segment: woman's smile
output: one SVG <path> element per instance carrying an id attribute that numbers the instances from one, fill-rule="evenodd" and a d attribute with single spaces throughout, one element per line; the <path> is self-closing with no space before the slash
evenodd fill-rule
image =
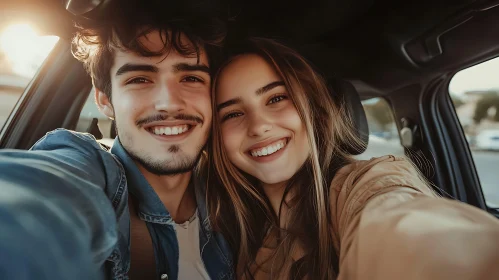
<path id="1" fill-rule="evenodd" d="M 284 153 L 287 146 L 289 142 L 289 137 L 285 137 L 275 140 L 270 140 L 271 143 L 268 143 L 269 141 L 262 142 L 255 145 L 250 148 L 247 152 L 250 158 L 258 162 L 268 162 L 272 161 L 277 158 Z"/>

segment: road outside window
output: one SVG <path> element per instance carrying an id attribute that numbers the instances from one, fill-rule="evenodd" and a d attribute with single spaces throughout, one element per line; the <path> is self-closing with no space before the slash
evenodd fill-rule
<path id="1" fill-rule="evenodd" d="M 36 30 L 27 24 L 10 23 L 4 22 L 0 18 L 0 130 L 9 116 L 16 103 L 19 99 L 25 88 L 38 70 L 49 53 L 53 49 L 59 38 L 55 36 L 42 36 L 38 34 Z"/>
<path id="2" fill-rule="evenodd" d="M 99 111 L 95 102 L 95 89 L 93 88 L 89 94 L 89 95 L 80 114 L 80 116 L 75 130 L 79 132 L 85 132 L 93 134 L 99 141 L 107 146 L 111 147 L 113 143 L 116 132 L 112 122 L 109 118 Z"/>
<path id="3" fill-rule="evenodd" d="M 362 102 L 367 119 L 369 128 L 369 142 L 366 151 L 362 154 L 356 157 L 358 159 L 369 159 L 373 157 L 377 157 L 387 155 L 404 156 L 404 149 L 400 142 L 400 140 L 396 125 L 394 121 L 392 110 L 384 98 L 373 98 L 362 101 Z"/>
<path id="4" fill-rule="evenodd" d="M 499 208 L 499 80 L 497 76 L 499 72 L 499 57 L 475 66 L 468 68 L 457 73 L 451 81 L 449 88 L 449 93 L 456 109 L 457 114 L 466 136 L 466 138 L 471 149 L 473 157 L 487 204 L 492 208 Z"/>

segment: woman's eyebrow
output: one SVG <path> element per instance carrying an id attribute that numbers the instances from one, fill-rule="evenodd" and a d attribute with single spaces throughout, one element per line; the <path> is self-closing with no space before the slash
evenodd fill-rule
<path id="1" fill-rule="evenodd" d="M 217 112 L 218 112 L 222 109 L 232 105 L 241 103 L 241 99 L 239 98 L 234 98 L 224 102 L 217 105 Z"/>
<path id="2" fill-rule="evenodd" d="M 283 81 L 274 81 L 256 90 L 256 94 L 259 95 L 263 94 L 269 91 L 274 88 L 279 86 L 283 86 L 285 85 Z"/>
<path id="3" fill-rule="evenodd" d="M 282 81 L 274 81 L 260 88 L 255 91 L 256 95 L 261 95 L 271 90 L 276 87 L 281 86 L 285 86 L 284 82 Z M 241 99 L 239 98 L 234 98 L 227 101 L 221 103 L 217 105 L 217 112 L 218 112 L 222 109 L 232 105 L 241 103 Z"/>

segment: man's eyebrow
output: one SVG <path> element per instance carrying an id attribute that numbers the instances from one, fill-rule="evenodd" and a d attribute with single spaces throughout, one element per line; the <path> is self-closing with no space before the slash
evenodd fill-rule
<path id="1" fill-rule="evenodd" d="M 256 94 L 259 95 L 263 94 L 269 91 L 274 88 L 279 86 L 283 86 L 285 85 L 283 81 L 274 81 L 258 89 L 257 88 Z"/>
<path id="2" fill-rule="evenodd" d="M 241 103 L 241 99 L 239 98 L 235 98 L 224 102 L 217 105 L 217 112 L 218 112 L 224 108 L 232 105 Z"/>
<path id="3" fill-rule="evenodd" d="M 178 63 L 174 65 L 173 66 L 174 72 L 191 71 L 200 71 L 210 74 L 210 68 L 207 66 L 203 64 L 194 64 L 182 63 Z"/>
<path id="4" fill-rule="evenodd" d="M 157 66 L 146 64 L 136 64 L 126 63 L 117 70 L 116 75 L 117 76 L 124 74 L 124 73 L 137 71 L 150 72 L 156 73 L 160 71 L 159 70 Z"/>

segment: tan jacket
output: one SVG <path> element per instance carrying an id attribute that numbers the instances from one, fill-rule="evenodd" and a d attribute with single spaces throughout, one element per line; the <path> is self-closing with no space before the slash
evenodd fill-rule
<path id="1" fill-rule="evenodd" d="M 491 215 L 477 208 L 455 201 L 438 197 L 423 181 L 413 166 L 404 159 L 391 156 L 386 156 L 365 161 L 360 161 L 340 169 L 331 184 L 330 201 L 331 205 L 334 243 L 340 259 L 340 273 L 338 279 L 367 279 L 371 280 L 414 279 L 499 279 L 499 221 Z"/>

